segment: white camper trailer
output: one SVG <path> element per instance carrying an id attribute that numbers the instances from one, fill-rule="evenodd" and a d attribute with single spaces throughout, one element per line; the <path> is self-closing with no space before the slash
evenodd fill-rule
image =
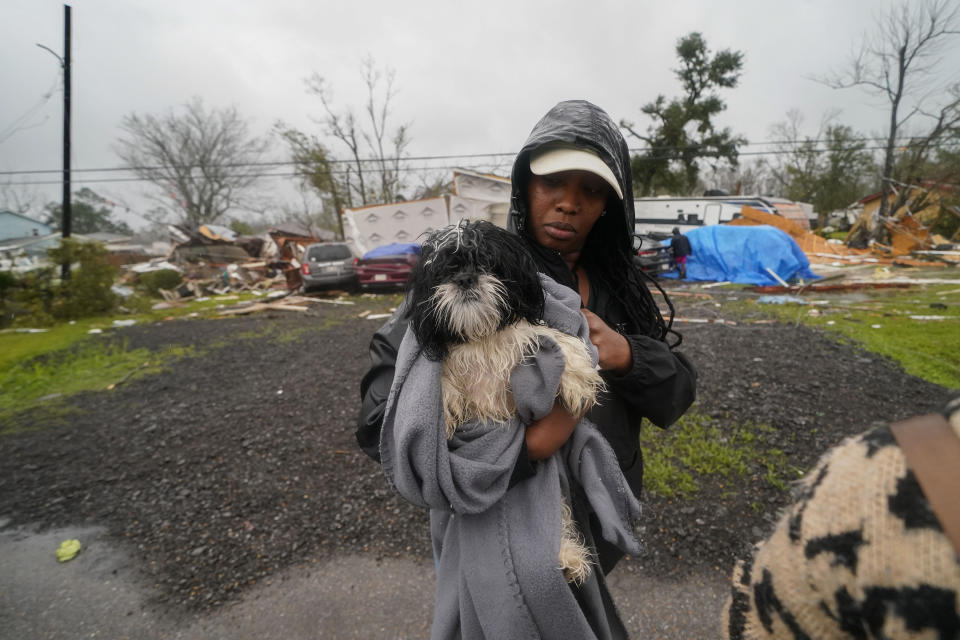
<path id="1" fill-rule="evenodd" d="M 676 227 L 685 232 L 699 227 L 725 223 L 741 216 L 742 206 L 748 206 L 771 214 L 782 215 L 775 204 L 769 199 L 757 196 L 704 196 L 702 197 L 652 197 L 635 199 L 636 220 L 635 225 L 635 233 L 649 233 L 659 236 L 667 235 Z"/>

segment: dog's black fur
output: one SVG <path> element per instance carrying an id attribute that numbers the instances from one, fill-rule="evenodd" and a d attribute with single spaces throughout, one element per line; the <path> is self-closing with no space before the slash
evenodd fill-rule
<path id="1" fill-rule="evenodd" d="M 431 233 L 423 243 L 421 257 L 410 278 L 410 303 L 406 317 L 426 356 L 434 361 L 443 360 L 449 346 L 466 342 L 470 338 L 450 328 L 432 301 L 438 286 L 447 283 L 456 283 L 458 294 L 466 302 L 476 295 L 474 290 L 482 273 L 494 277 L 502 284 L 502 299 L 499 305 L 500 329 L 524 319 L 534 324 L 540 323 L 544 306 L 544 296 L 536 264 L 519 237 L 486 221 L 464 221 Z"/>

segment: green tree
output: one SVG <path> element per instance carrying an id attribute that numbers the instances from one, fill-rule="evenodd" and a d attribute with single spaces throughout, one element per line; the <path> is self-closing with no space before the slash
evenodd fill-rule
<path id="1" fill-rule="evenodd" d="M 75 192 L 71 205 L 71 229 L 73 233 L 84 234 L 100 232 L 113 233 L 123 235 L 133 235 L 133 231 L 124 221 L 115 219 L 112 209 L 112 203 L 89 188 L 85 187 Z M 48 222 L 56 231 L 62 230 L 62 203 L 52 202 L 46 206 Z"/>
<path id="2" fill-rule="evenodd" d="M 824 117 L 816 134 L 812 136 L 802 134 L 802 115 L 796 110 L 789 112 L 786 120 L 771 126 L 771 137 L 779 142 L 771 159 L 764 161 L 777 186 L 778 194 L 793 200 L 812 203 L 822 222 L 830 212 L 846 207 L 866 194 L 875 175 L 876 169 L 872 154 L 866 150 L 866 141 L 850 127 L 833 122 L 836 113 L 829 113 Z"/>
<path id="3" fill-rule="evenodd" d="M 159 189 L 155 198 L 180 210 L 181 222 L 191 227 L 217 222 L 233 208 L 243 204 L 245 195 L 262 175 L 261 159 L 269 147 L 269 139 L 250 135 L 248 124 L 233 107 L 207 110 L 200 98 L 195 98 L 185 104 L 179 112 L 171 110 L 161 115 L 132 113 L 124 118 L 121 126 L 124 136 L 118 140 L 115 150 L 127 166 L 139 177 L 154 184 Z"/>
<path id="4" fill-rule="evenodd" d="M 12 324 L 24 326 L 49 325 L 59 321 L 65 321 L 110 313 L 116 310 L 119 300 L 112 287 L 119 270 L 108 263 L 106 250 L 100 243 L 80 241 L 68 238 L 48 252 L 51 264 L 71 263 L 75 266 L 69 279 L 58 278 L 58 269 L 47 267 L 16 276 L 0 298 L 0 325 Z"/>
<path id="5" fill-rule="evenodd" d="M 242 236 L 250 235 L 254 235 L 256 232 L 254 228 L 250 223 L 243 220 L 236 219 L 232 219 L 228 227 L 235 233 Z"/>
<path id="6" fill-rule="evenodd" d="M 716 92 L 720 89 L 735 88 L 743 68 L 743 52 L 724 50 L 711 55 L 703 36 L 696 31 L 678 40 L 676 48 L 680 66 L 674 70 L 683 87 L 684 96 L 669 100 L 661 94 L 653 101 L 640 109 L 651 121 L 645 133 L 640 133 L 633 123 L 622 120 L 620 126 L 647 145 L 646 150 L 631 157 L 635 194 L 642 196 L 670 193 L 679 195 L 690 193 L 697 187 L 701 160 L 707 159 L 714 168 L 724 161 L 737 165 L 739 146 L 747 142 L 743 137 L 733 135 L 728 128 L 718 129 L 713 120 L 727 107 Z"/>
<path id="7" fill-rule="evenodd" d="M 310 186 L 320 199 L 320 208 L 312 207 L 301 188 L 301 206 L 289 206 L 284 208 L 284 215 L 291 217 L 309 229 L 319 228 L 337 232 L 343 239 L 343 229 L 340 217 L 343 208 L 349 205 L 346 197 L 350 189 L 347 179 L 347 174 L 335 169 L 337 164 L 328 148 L 315 136 L 309 136 L 282 123 L 277 123 L 276 130 L 287 145 L 303 186 Z"/>

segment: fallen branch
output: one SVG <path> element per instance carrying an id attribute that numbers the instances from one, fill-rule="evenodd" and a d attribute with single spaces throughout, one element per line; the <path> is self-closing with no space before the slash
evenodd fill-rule
<path id="1" fill-rule="evenodd" d="M 111 384 L 107 386 L 107 390 L 111 390 L 122 385 L 126 382 L 137 372 L 149 366 L 149 361 L 148 361 L 143 363 L 143 364 L 127 373 L 120 381 Z"/>

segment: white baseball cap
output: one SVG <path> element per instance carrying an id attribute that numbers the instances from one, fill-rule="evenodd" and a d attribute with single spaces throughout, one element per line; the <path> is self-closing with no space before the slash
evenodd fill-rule
<path id="1" fill-rule="evenodd" d="M 532 152 L 530 158 L 530 171 L 536 175 L 544 175 L 573 170 L 580 170 L 592 173 L 602 178 L 613 188 L 619 199 L 623 200 L 623 193 L 618 181 L 612 171 L 599 155 L 591 149 L 560 143 L 546 144 Z"/>

